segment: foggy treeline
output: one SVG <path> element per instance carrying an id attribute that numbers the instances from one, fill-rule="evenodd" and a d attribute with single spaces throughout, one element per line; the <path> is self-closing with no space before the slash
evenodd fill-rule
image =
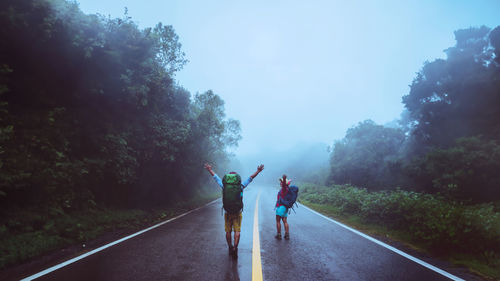
<path id="1" fill-rule="evenodd" d="M 330 165 L 330 173 L 326 184 L 350 184 L 372 190 L 383 190 L 400 188 L 428 193 L 438 193 L 453 200 L 479 202 L 500 201 L 500 26 L 493 29 L 484 27 L 464 29 L 455 32 L 456 45 L 445 50 L 447 58 L 426 62 L 411 84 L 409 93 L 402 98 L 405 109 L 396 125 L 381 126 L 368 119 L 349 129 L 343 139 L 334 143 Z"/>
<path id="2" fill-rule="evenodd" d="M 174 75 L 186 62 L 178 37 L 171 26 L 158 25 L 142 30 L 126 15 L 122 18 L 110 18 L 98 15 L 84 15 L 76 3 L 62 0 L 5 0 L 0 2 L 0 168 L 0 199 L 2 218 L 7 218 L 8 212 L 21 208 L 39 210 L 41 214 L 57 215 L 98 206 L 140 207 L 161 205 L 187 198 L 197 192 L 200 186 L 201 168 L 204 162 L 223 162 L 227 160 L 226 147 L 236 144 L 240 137 L 239 121 L 225 119 L 224 101 L 211 91 L 193 96 L 175 82 Z"/>
<path id="3" fill-rule="evenodd" d="M 370 120 L 365 120 L 348 129 L 344 138 L 333 143 L 330 161 L 329 172 L 323 184 L 302 184 L 300 201 L 318 207 L 354 225 L 372 225 L 375 233 L 386 236 L 390 235 L 457 264 L 464 265 L 487 276 L 499 277 L 500 215 L 498 211 L 500 195 L 500 28 L 479 27 L 455 31 L 456 45 L 445 50 L 447 58 L 425 63 L 410 85 L 409 93 L 401 98 L 405 108 L 398 120 L 381 126 Z"/>

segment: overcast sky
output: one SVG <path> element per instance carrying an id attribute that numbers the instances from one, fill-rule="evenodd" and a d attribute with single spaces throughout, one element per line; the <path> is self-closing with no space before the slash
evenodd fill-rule
<path id="1" fill-rule="evenodd" d="M 284 150 L 298 143 L 309 142 L 322 142 L 332 145 L 334 140 L 341 139 L 348 128 L 368 118 L 382 125 L 397 118 L 403 109 L 401 97 L 407 93 L 412 80 L 425 62 L 444 57 L 443 50 L 455 44 L 453 32 L 458 29 L 484 25 L 491 27 L 500 25 L 500 1 L 428 0 L 400 1 L 277 1 L 273 0 L 253 1 L 135 0 L 78 0 L 84 13 L 98 13 L 122 18 L 126 6 L 129 15 L 142 28 L 154 26 L 158 22 L 173 26 L 177 33 L 189 63 L 176 76 L 177 82 L 193 94 L 211 89 L 225 100 L 227 117 L 240 120 L 243 138 L 235 152 L 241 155 L 258 153 L 264 150 Z"/>

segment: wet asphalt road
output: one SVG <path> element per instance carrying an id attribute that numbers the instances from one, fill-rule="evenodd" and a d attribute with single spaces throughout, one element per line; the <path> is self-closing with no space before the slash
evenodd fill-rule
<path id="1" fill-rule="evenodd" d="M 274 205 L 277 188 L 250 184 L 244 193 L 244 207 L 241 239 L 239 247 L 239 257 L 236 261 L 229 257 L 225 240 L 223 218 L 221 214 L 221 200 L 164 225 L 116 245 L 41 277 L 36 280 L 252 280 L 252 238 L 255 202 L 258 193 L 260 193 L 259 218 L 260 244 L 263 280 L 450 280 L 445 277 L 349 231 L 315 214 L 301 206 L 289 216 L 291 240 L 275 240 L 275 222 Z"/>

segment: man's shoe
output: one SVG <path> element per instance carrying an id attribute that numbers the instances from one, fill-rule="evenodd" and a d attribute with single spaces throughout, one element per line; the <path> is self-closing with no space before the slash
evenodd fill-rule
<path id="1" fill-rule="evenodd" d="M 285 237 L 284 235 L 285 240 L 289 240 L 290 239 L 289 234 L 290 233 L 285 233 Z"/>
<path id="2" fill-rule="evenodd" d="M 274 237 L 277 238 L 279 240 L 283 239 L 282 238 L 281 233 L 279 233 Z"/>

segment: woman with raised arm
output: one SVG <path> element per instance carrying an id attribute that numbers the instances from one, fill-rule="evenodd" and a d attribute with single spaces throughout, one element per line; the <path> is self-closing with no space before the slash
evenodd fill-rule
<path id="1" fill-rule="evenodd" d="M 285 197 L 289 191 L 289 186 L 292 181 L 286 178 L 288 177 L 284 174 L 279 180 L 281 188 L 277 195 L 276 210 L 276 221 L 277 233 L 275 237 L 280 240 L 282 239 L 281 232 L 281 221 L 283 221 L 285 233 L 284 239 L 289 240 L 289 226 L 287 221 L 288 209 L 283 203 L 282 201 Z"/>

